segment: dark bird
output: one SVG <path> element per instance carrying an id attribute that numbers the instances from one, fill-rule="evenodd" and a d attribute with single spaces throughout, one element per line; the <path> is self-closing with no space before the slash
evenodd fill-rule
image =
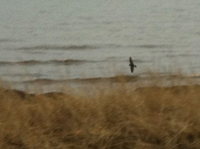
<path id="1" fill-rule="evenodd" d="M 131 57 L 129 59 L 130 64 L 129 64 L 132 74 L 134 70 L 134 67 L 138 67 L 136 65 L 135 66 Z"/>

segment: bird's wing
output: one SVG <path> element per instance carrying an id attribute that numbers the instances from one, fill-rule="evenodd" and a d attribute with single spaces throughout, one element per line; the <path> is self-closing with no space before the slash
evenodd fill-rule
<path id="1" fill-rule="evenodd" d="M 133 63 L 133 61 L 131 57 L 129 59 L 131 66 Z"/>
<path id="2" fill-rule="evenodd" d="M 132 65 L 131 67 L 131 72 L 135 71 L 134 70 L 134 67 Z"/>

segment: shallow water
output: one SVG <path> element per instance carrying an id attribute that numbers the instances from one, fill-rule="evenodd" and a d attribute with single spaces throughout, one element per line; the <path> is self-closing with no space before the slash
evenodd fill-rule
<path id="1" fill-rule="evenodd" d="M 160 72 L 160 73 L 177 72 L 180 68 L 185 75 L 200 74 L 200 48 L 200 21 L 199 17 L 200 13 L 200 0 L 194 0 L 188 1 L 184 0 L 180 1 L 172 0 L 167 1 L 161 0 L 137 1 L 127 0 L 126 2 L 121 0 L 112 1 L 104 0 L 99 1 L 95 0 L 77 1 L 68 0 L 52 1 L 46 0 L 42 1 L 36 0 L 35 1 L 27 0 L 16 1 L 12 0 L 8 1 L 4 0 L 0 2 L 0 17 L 1 21 L 0 28 L 0 75 L 3 80 L 12 83 L 28 81 L 41 81 L 45 80 L 50 82 L 55 81 L 61 82 L 66 79 L 108 77 L 115 76 L 119 74 L 126 75 L 131 75 L 128 64 L 128 60 L 130 56 L 134 59 L 137 68 L 134 73 L 135 76 L 140 76 L 145 74 L 148 70 Z"/>

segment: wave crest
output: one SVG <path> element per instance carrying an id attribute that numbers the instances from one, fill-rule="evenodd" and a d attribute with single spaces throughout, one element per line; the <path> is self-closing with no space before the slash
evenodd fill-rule
<path id="1" fill-rule="evenodd" d="M 0 65 L 39 65 L 44 64 L 42 65 L 47 64 L 56 64 L 61 65 L 59 64 L 63 65 L 61 64 L 66 65 L 75 65 L 82 64 L 87 62 L 91 62 L 90 61 L 84 60 L 82 60 L 68 59 L 66 60 L 49 60 L 45 61 L 31 60 L 21 61 L 11 62 L 7 61 L 9 62 L 4 61 L 0 62 Z"/>
<path id="2" fill-rule="evenodd" d="M 55 45 L 37 45 L 39 46 L 25 47 L 21 47 L 17 49 L 22 50 L 86 50 L 95 49 L 99 48 L 97 46 L 87 45 L 69 45 L 67 46 L 63 45 L 65 46 Z"/>

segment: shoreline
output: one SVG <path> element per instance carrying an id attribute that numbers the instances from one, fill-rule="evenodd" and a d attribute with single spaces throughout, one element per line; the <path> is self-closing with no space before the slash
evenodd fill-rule
<path id="1" fill-rule="evenodd" d="M 42 94 L 40 93 L 59 92 L 65 92 L 65 90 L 70 88 L 71 89 L 75 90 L 88 89 L 88 90 L 101 87 L 104 86 L 110 86 L 114 85 L 117 86 L 123 83 L 127 85 L 129 87 L 137 89 L 139 87 L 151 87 L 156 85 L 157 86 L 164 87 L 177 86 L 190 84 L 194 84 L 199 85 L 200 80 L 200 76 L 199 74 L 193 75 L 171 74 L 159 75 L 161 74 L 146 74 L 148 75 L 139 76 L 135 75 L 131 76 L 132 75 L 118 75 L 110 77 L 106 77 L 86 78 L 64 79 L 63 80 L 41 79 L 36 79 L 19 82 L 14 82 L 2 81 L 0 85 L 6 88 L 10 88 L 9 86 L 14 89 L 23 91 L 31 93 L 37 93 Z"/>

